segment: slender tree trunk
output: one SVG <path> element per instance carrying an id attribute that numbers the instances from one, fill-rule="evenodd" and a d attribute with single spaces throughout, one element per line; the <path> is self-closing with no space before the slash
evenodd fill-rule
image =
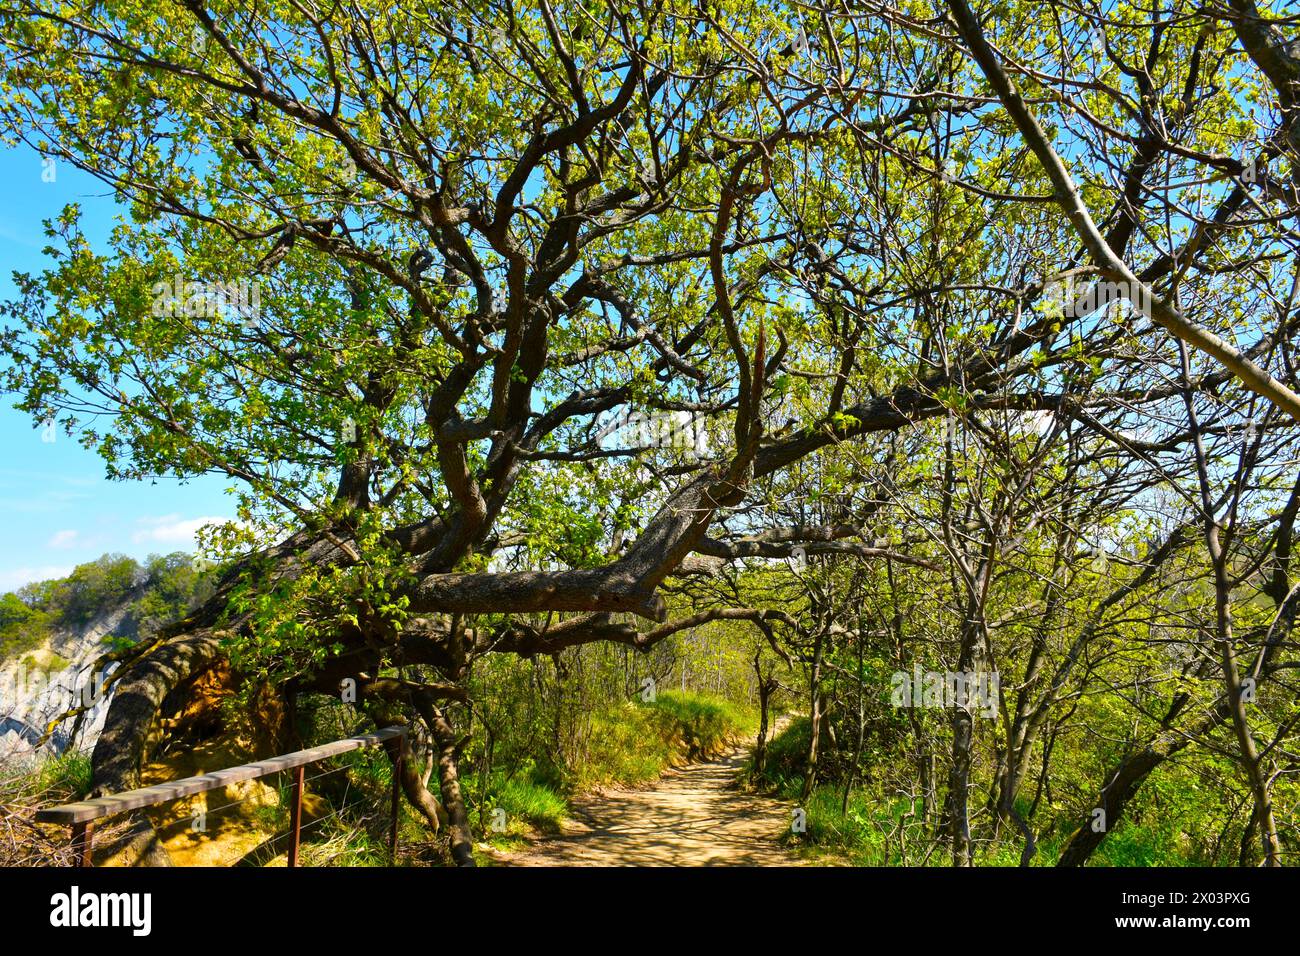
<path id="1" fill-rule="evenodd" d="M 1226 567 L 1226 557 L 1220 544 L 1218 524 L 1212 524 L 1206 533 L 1215 567 L 1217 621 L 1219 633 L 1220 659 L 1227 690 L 1226 696 L 1240 752 L 1240 760 L 1245 771 L 1255 804 L 1254 821 L 1258 824 L 1265 863 L 1272 867 L 1281 866 L 1281 852 L 1269 785 L 1262 766 L 1242 697 L 1243 689 L 1232 641 L 1233 633 L 1230 609 L 1228 604 L 1231 586 Z"/>
<path id="2" fill-rule="evenodd" d="M 760 725 L 756 746 L 753 775 L 756 779 L 761 777 L 764 773 L 766 768 L 767 740 L 767 734 L 769 722 L 769 705 L 770 693 L 765 688 L 760 690 Z"/>
<path id="3" fill-rule="evenodd" d="M 757 685 L 760 705 L 760 720 L 751 779 L 760 780 L 766 769 L 767 735 L 769 724 L 769 707 L 772 694 L 776 686 L 775 679 L 763 675 L 761 667 L 761 652 L 755 654 L 754 663 L 758 681 Z"/>
<path id="4" fill-rule="evenodd" d="M 1187 346 L 1180 344 L 1184 401 L 1190 426 L 1200 488 L 1207 549 L 1213 566 L 1215 587 L 1216 636 L 1222 673 L 1226 688 L 1226 700 L 1239 748 L 1239 761 L 1244 769 L 1255 804 L 1254 820 L 1259 826 L 1265 861 L 1268 866 L 1281 866 L 1280 849 L 1270 791 L 1242 698 L 1242 683 L 1233 646 L 1233 626 L 1230 600 L 1232 587 L 1228 566 L 1229 558 L 1224 542 L 1223 523 L 1216 511 L 1210 484 L 1208 458 L 1192 392 L 1190 360 Z M 1228 512 L 1229 522 L 1235 514 L 1242 488 L 1247 456 L 1243 453 Z"/>
<path id="5" fill-rule="evenodd" d="M 934 759 L 925 737 L 923 725 L 919 717 L 920 708 L 914 706 L 905 708 L 913 737 L 918 780 L 922 801 L 922 824 L 928 830 L 935 821 L 935 790 Z M 890 622 L 895 648 L 895 661 L 898 668 L 905 670 L 909 667 L 905 652 L 904 618 L 901 611 L 902 603 L 897 589 L 892 560 L 887 557 L 885 562 L 886 576 L 893 612 Z"/>
<path id="6" fill-rule="evenodd" d="M 953 867 L 973 866 L 971 837 L 969 823 L 969 791 L 974 737 L 972 707 L 968 692 L 961 706 L 952 707 L 952 757 L 948 783 L 947 812 L 948 833 L 951 844 Z M 990 544 L 980 563 L 967 604 L 965 618 L 962 626 L 960 654 L 957 669 L 964 674 L 974 673 L 980 646 L 983 606 L 992 570 L 992 548 Z"/>
<path id="7" fill-rule="evenodd" d="M 864 683 L 864 658 L 865 626 L 861 618 L 859 619 L 857 650 L 857 680 L 858 684 L 857 705 L 857 731 L 855 748 L 842 798 L 841 815 L 847 814 L 847 806 L 852 789 L 856 781 L 865 740 Z"/>
<path id="8" fill-rule="evenodd" d="M 818 629 L 814 644 L 814 651 L 810 679 L 810 739 L 805 763 L 806 773 L 800 799 L 806 801 L 810 796 L 816 784 L 820 751 L 820 740 L 822 724 L 822 705 L 821 680 L 827 629 L 823 627 Z"/>
<path id="9" fill-rule="evenodd" d="M 963 708 L 954 708 L 951 722 L 953 739 L 952 744 L 952 760 L 949 776 L 946 814 L 953 866 L 964 867 L 972 865 L 968 807 L 968 795 L 973 735 L 973 722 L 969 711 Z"/>

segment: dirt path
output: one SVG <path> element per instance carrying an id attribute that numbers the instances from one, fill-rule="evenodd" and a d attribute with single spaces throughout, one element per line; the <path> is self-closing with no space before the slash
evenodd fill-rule
<path id="1" fill-rule="evenodd" d="M 494 854 L 499 864 L 511 866 L 710 866 L 799 865 L 801 859 L 778 843 L 791 822 L 790 809 L 777 800 L 732 789 L 747 753 L 744 748 L 736 748 L 717 761 L 701 763 L 670 771 L 648 787 L 637 790 L 614 789 L 575 798 L 572 803 L 575 820 L 567 822 L 562 834 L 539 842 L 526 850 Z"/>

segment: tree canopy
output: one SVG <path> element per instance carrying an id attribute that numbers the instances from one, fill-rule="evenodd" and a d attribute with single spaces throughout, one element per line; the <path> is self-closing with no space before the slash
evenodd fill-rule
<path id="1" fill-rule="evenodd" d="M 820 667 L 817 641 L 855 628 L 852 593 L 804 574 L 808 607 L 764 599 L 777 558 L 901 574 L 921 594 L 951 589 L 952 665 L 962 672 L 1001 654 L 1022 664 L 994 806 L 1008 821 L 1041 731 L 1059 719 L 1114 612 L 1196 541 L 1206 546 L 1226 722 L 1234 726 L 1260 829 L 1272 829 L 1268 781 L 1243 712 L 1231 624 L 1237 586 L 1276 557 L 1274 613 L 1294 616 L 1281 543 L 1294 516 L 1295 326 L 1300 70 L 1289 19 L 1242 0 L 1216 5 L 1034 2 L 756 5 L 717 0 L 645 2 L 180 2 L 0 0 L 0 125 L 8 136 L 103 179 L 126 212 L 103 249 L 86 240 L 75 205 L 49 226 L 51 268 L 23 277 L 3 339 L 7 387 L 37 422 L 53 418 L 97 452 L 114 478 L 225 474 L 237 490 L 239 519 L 210 542 L 223 563 L 215 596 L 120 671 L 156 707 L 172 678 L 221 652 L 247 673 L 322 691 L 359 676 L 369 695 L 416 711 L 448 753 L 472 663 L 490 654 L 544 655 L 599 641 L 645 648 L 709 621 L 747 621 L 778 657 L 792 641 Z M 954 717 L 946 819 L 956 861 L 969 862 L 970 714 Z M 123 784 L 140 753 L 139 711 L 111 715 L 96 768 L 101 787 Z M 1052 639 L 1013 618 L 1027 606 L 993 607 L 1039 586 Z M 1133 573 L 1096 578 L 1101 554 Z M 1260 678 L 1274 657 L 1253 643 Z"/>

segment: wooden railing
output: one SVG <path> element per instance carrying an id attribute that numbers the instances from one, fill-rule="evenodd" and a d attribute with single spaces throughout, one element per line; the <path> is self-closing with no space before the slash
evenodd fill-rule
<path id="1" fill-rule="evenodd" d="M 392 726 L 372 733 L 334 741 L 320 746 L 209 773 L 51 808 L 40 809 L 36 814 L 37 821 L 70 825 L 74 866 L 91 866 L 91 855 L 96 821 L 134 810 L 160 805 L 220 788 L 290 770 L 294 772 L 290 818 L 288 867 L 298 866 L 304 784 L 304 767 L 350 751 L 369 748 L 402 738 L 409 730 L 404 726 Z M 395 745 L 389 840 L 390 859 L 396 859 L 402 762 L 401 748 Z"/>

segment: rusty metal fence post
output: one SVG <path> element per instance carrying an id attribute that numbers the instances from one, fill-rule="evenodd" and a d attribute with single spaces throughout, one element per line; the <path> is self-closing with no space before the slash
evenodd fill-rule
<path id="1" fill-rule="evenodd" d="M 301 822 L 302 802 L 305 780 L 304 781 L 305 767 L 301 766 L 294 769 L 294 776 L 292 788 L 291 806 L 290 841 L 287 862 L 287 866 L 295 869 L 298 865 L 301 830 Z"/>
<path id="2" fill-rule="evenodd" d="M 395 753 L 393 761 L 393 778 L 391 794 L 391 813 L 389 843 L 389 852 L 390 864 L 395 865 L 397 858 L 398 834 L 400 811 L 401 776 L 403 769 L 403 751 L 400 739 L 394 743 Z"/>
<path id="3" fill-rule="evenodd" d="M 302 802 L 305 789 L 305 766 L 355 750 L 384 745 L 395 747 L 389 842 L 390 859 L 396 859 L 400 802 L 400 782 L 403 766 L 400 739 L 408 733 L 408 726 L 394 725 L 372 733 L 330 742 L 320 746 L 251 763 L 116 794 L 38 810 L 34 819 L 46 823 L 70 825 L 72 866 L 92 867 L 92 853 L 96 821 L 134 810 L 155 806 L 288 770 L 294 772 L 289 851 L 286 859 L 289 867 L 298 867 L 302 824 Z"/>
<path id="4" fill-rule="evenodd" d="M 92 867 L 92 851 L 94 828 L 94 821 L 73 823 L 71 848 L 73 855 L 73 867 Z"/>

